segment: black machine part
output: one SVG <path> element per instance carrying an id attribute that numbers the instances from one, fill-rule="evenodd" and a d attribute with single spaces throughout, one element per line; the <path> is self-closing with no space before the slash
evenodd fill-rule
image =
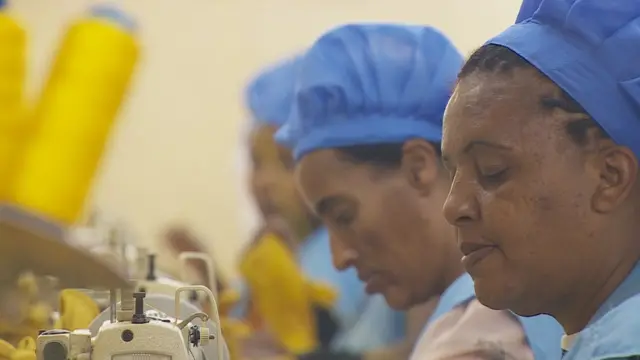
<path id="1" fill-rule="evenodd" d="M 43 358 L 49 360 L 67 360 L 68 352 L 64 344 L 57 341 L 52 341 L 47 343 L 44 347 L 43 352 Z"/>
<path id="2" fill-rule="evenodd" d="M 156 255 L 154 254 L 148 254 L 148 264 L 146 280 L 149 281 L 156 281 L 157 279 L 156 274 L 155 263 Z"/>
<path id="3" fill-rule="evenodd" d="M 149 320 L 146 316 L 144 310 L 144 299 L 146 296 L 146 292 L 134 292 L 133 296 L 135 300 L 135 305 L 134 312 L 132 316 L 132 321 L 131 319 L 132 324 L 144 324 L 149 322 Z"/>

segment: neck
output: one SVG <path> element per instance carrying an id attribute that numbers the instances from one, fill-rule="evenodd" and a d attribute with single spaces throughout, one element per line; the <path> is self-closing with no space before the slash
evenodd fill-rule
<path id="1" fill-rule="evenodd" d="M 550 313 L 554 316 L 563 327 L 567 335 L 571 335 L 579 332 L 585 328 L 602 305 L 626 278 L 635 266 L 638 260 L 638 257 L 635 252 L 629 252 L 630 255 L 623 259 L 618 261 L 606 271 L 605 270 L 599 278 L 591 277 L 582 285 L 583 290 L 577 292 L 573 295 L 566 298 L 561 309 Z"/>

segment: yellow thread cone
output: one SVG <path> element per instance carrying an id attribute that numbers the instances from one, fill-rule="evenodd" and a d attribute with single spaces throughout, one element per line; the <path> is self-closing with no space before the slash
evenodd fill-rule
<path id="1" fill-rule="evenodd" d="M 15 167 L 18 163 L 18 156 L 20 152 L 20 146 L 24 141 L 21 127 L 24 120 L 23 105 L 24 88 L 26 72 L 26 33 L 23 27 L 12 17 L 8 13 L 0 11 L 0 203 L 8 200 L 9 188 L 14 175 Z"/>
<path id="2" fill-rule="evenodd" d="M 128 88 L 138 56 L 138 45 L 129 26 L 130 20 L 123 20 L 123 15 L 112 9 L 100 9 L 93 12 L 93 16 L 73 24 L 64 39 L 41 97 L 37 105 L 34 116 L 35 130 L 15 179 L 12 200 L 17 205 L 66 224 L 73 224 L 80 216 L 116 116 Z"/>

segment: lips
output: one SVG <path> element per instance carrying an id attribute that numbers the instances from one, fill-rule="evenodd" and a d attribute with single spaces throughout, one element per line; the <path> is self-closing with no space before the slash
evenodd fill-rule
<path id="1" fill-rule="evenodd" d="M 494 245 L 483 243 L 477 242 L 468 242 L 462 241 L 459 245 L 461 251 L 464 256 L 470 255 L 471 253 L 475 252 L 484 248 L 492 247 L 496 247 Z"/>
<path id="2" fill-rule="evenodd" d="M 498 248 L 494 245 L 490 245 L 485 243 L 478 243 L 464 242 L 464 241 L 459 244 L 460 249 L 464 256 L 462 257 L 461 261 L 466 270 L 470 273 L 486 258 L 494 252 Z"/>
<path id="3" fill-rule="evenodd" d="M 369 295 L 373 294 L 378 293 L 382 291 L 384 287 L 384 283 L 383 279 L 381 275 L 377 273 L 364 273 L 358 272 L 358 276 L 361 281 L 366 284 L 365 290 Z"/>

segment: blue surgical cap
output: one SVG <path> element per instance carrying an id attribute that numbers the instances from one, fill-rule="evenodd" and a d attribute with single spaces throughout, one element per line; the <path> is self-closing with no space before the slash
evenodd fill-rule
<path id="1" fill-rule="evenodd" d="M 519 23 L 532 17 L 532 16 L 539 7 L 542 0 L 524 0 L 521 5 L 519 12 L 516 19 L 516 23 Z"/>
<path id="2" fill-rule="evenodd" d="M 430 27 L 383 24 L 362 24 L 341 26 L 326 33 L 315 42 L 300 62 L 294 102 L 290 118 L 276 135 L 276 139 L 293 150 L 294 158 L 298 160 L 311 151 L 345 146 L 387 143 L 400 143 L 412 138 L 421 138 L 433 142 L 441 142 L 443 114 L 464 59 L 451 42 L 439 31 Z"/>
<path id="3" fill-rule="evenodd" d="M 298 56 L 281 62 L 264 70 L 251 81 L 246 88 L 245 93 L 245 100 L 247 108 L 250 110 L 254 121 L 260 124 L 265 124 L 279 127 L 285 123 L 288 119 L 293 99 L 293 94 L 297 69 Z"/>
<path id="4" fill-rule="evenodd" d="M 640 60 L 640 0 L 526 0 L 516 24 L 488 42 L 509 48 L 527 60 L 576 100 L 617 143 L 629 147 L 640 159 Z"/>

